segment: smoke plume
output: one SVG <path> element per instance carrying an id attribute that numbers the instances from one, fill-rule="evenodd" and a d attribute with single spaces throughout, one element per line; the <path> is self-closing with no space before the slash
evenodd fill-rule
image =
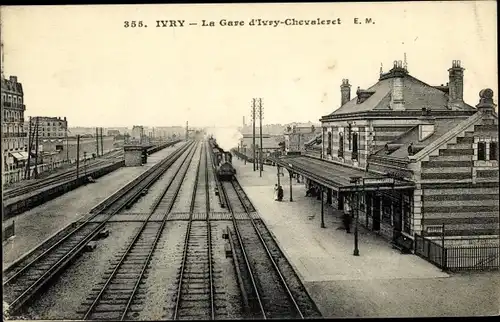
<path id="1" fill-rule="evenodd" d="M 237 128 L 209 128 L 207 132 L 213 136 L 217 142 L 219 146 L 226 151 L 230 151 L 233 148 L 237 148 L 239 141 L 243 136 Z"/>

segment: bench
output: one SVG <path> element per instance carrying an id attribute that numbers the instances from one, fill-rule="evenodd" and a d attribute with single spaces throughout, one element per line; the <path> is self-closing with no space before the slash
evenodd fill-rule
<path id="1" fill-rule="evenodd" d="M 412 253 L 413 245 L 413 240 L 403 235 L 400 235 L 400 236 L 396 238 L 396 240 L 392 242 L 392 247 L 399 250 L 400 252 L 404 254 L 408 254 Z"/>

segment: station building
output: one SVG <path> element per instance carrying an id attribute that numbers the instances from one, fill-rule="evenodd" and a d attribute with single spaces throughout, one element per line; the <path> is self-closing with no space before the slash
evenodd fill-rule
<path id="1" fill-rule="evenodd" d="M 341 106 L 332 113 L 321 118 L 322 133 L 305 144 L 305 152 L 298 156 L 285 156 L 278 159 L 278 165 L 287 169 L 291 175 L 298 174 L 323 187 L 327 202 L 341 209 L 345 209 L 348 203 L 359 210 L 359 223 L 394 242 L 402 238 L 413 241 L 415 234 L 438 239 L 442 236 L 449 240 L 459 244 L 469 239 L 491 239 L 499 235 L 499 216 L 498 117 L 493 100 L 493 91 L 489 89 L 481 90 L 479 103 L 474 107 L 463 101 L 464 70 L 459 61 L 453 61 L 449 73 L 449 81 L 446 85 L 432 86 L 410 75 L 401 61 L 396 61 L 389 72 L 380 74 L 378 81 L 367 89 L 357 89 L 355 98 L 351 99 L 351 86 L 346 78 L 341 83 Z M 355 194 L 359 199 L 350 198 Z"/>

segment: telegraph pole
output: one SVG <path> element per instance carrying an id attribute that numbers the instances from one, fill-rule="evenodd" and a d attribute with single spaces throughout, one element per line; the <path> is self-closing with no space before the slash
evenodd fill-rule
<path id="1" fill-rule="evenodd" d="M 32 122 L 32 118 L 30 116 L 29 118 L 29 124 L 28 143 L 28 158 L 25 170 L 25 178 L 30 179 L 31 176 L 30 165 L 32 150 L 33 139 L 32 126 L 31 127 Z"/>
<path id="2" fill-rule="evenodd" d="M 96 147 L 97 157 L 99 157 L 99 134 L 97 126 L 96 128 Z"/>
<path id="3" fill-rule="evenodd" d="M 68 131 L 67 120 L 66 123 L 65 130 L 66 146 L 66 157 L 68 164 L 70 163 L 69 160 L 69 149 L 68 145 L 69 147 L 68 138 Z"/>
<path id="4" fill-rule="evenodd" d="M 256 109 L 256 100 L 254 97 L 252 100 L 252 110 L 251 112 L 252 120 L 253 136 L 252 134 L 253 148 L 252 146 L 253 154 L 253 171 L 256 171 L 256 149 L 255 130 L 255 121 L 256 115 L 255 111 Z"/>
<path id="5" fill-rule="evenodd" d="M 104 153 L 103 146 L 103 129 L 101 126 L 100 130 L 101 142 L 101 148 L 100 152 L 101 150 L 101 155 L 105 154 Z"/>
<path id="6" fill-rule="evenodd" d="M 36 143 L 35 150 L 35 163 L 34 176 L 36 180 L 38 177 L 38 167 L 37 169 L 38 163 L 38 159 L 39 137 L 38 133 L 39 129 L 39 119 L 40 118 L 36 117 L 35 132 L 35 136 L 36 140 L 35 145 Z"/>
<path id="7" fill-rule="evenodd" d="M 77 180 L 79 177 L 79 163 L 80 157 L 79 159 L 80 145 L 80 135 L 77 135 L 77 148 L 76 165 L 76 174 Z M 97 127 L 96 130 L 97 132 Z"/>
<path id="8" fill-rule="evenodd" d="M 260 128 L 259 133 L 260 131 L 260 150 L 259 154 L 260 158 L 259 157 L 260 165 L 260 177 L 262 177 L 263 165 L 263 147 L 262 128 L 262 120 L 263 116 L 262 103 L 262 98 L 260 98 L 258 99 L 259 107 L 259 112 Z"/>

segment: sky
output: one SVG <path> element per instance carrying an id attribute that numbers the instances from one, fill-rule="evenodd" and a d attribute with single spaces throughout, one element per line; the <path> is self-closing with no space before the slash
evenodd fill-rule
<path id="1" fill-rule="evenodd" d="M 183 126 L 188 119 L 191 126 L 240 126 L 244 115 L 249 122 L 252 98 L 261 97 L 263 104 L 264 124 L 317 121 L 321 116 L 331 113 L 340 106 L 340 85 L 343 78 L 348 78 L 352 86 L 351 98 L 357 87 L 366 88 L 377 82 L 381 65 L 386 73 L 392 66 L 394 60 L 403 60 L 406 52 L 408 70 L 410 74 L 431 85 L 446 84 L 452 60 L 460 60 L 465 70 L 464 101 L 474 106 L 478 103 L 478 92 L 484 88 L 493 88 L 497 104 L 497 68 L 496 1 L 468 1 L 463 2 L 333 3 L 299 4 L 166 5 L 53 6 L 17 6 L 1 7 L 4 76 L 17 75 L 25 91 L 26 115 L 66 116 L 70 126 Z M 249 26 L 250 20 L 259 18 L 267 20 L 304 19 L 340 19 L 342 24 L 314 26 Z M 186 20 L 184 27 L 156 28 L 156 20 Z M 220 19 L 245 22 L 245 26 L 219 26 Z M 141 21 L 149 27 L 124 28 L 124 21 Z M 216 22 L 214 27 L 201 27 L 201 20 Z M 373 23 L 353 24 L 356 17 L 361 21 L 371 17 Z M 189 22 L 198 22 L 197 26 L 188 26 Z"/>

